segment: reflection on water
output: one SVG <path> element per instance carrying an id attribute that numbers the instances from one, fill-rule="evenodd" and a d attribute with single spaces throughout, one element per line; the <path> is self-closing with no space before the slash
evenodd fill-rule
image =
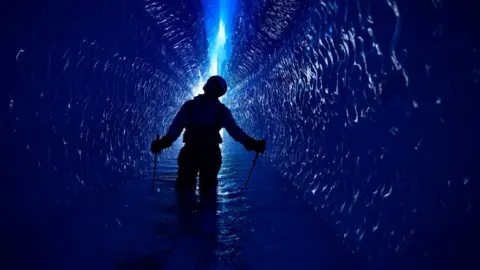
<path id="1" fill-rule="evenodd" d="M 100 199 L 91 197 L 95 202 L 88 205 L 82 215 L 78 214 L 67 224 L 62 225 L 62 231 L 43 232 L 29 256 L 33 259 L 21 262 L 27 266 L 13 269 L 49 269 L 79 269 L 189 269 L 317 269 L 321 266 L 325 269 L 354 269 L 350 268 L 330 268 L 327 264 L 338 265 L 346 261 L 333 242 L 328 240 L 322 224 L 316 221 L 316 216 L 312 209 L 286 191 L 261 157 L 252 176 L 248 191 L 243 188 L 254 154 L 245 152 L 242 146 L 226 138 L 223 154 L 223 166 L 219 176 L 219 186 L 216 192 L 186 196 L 179 196 L 173 191 L 177 168 L 176 159 L 181 146 L 180 142 L 160 155 L 158 165 L 158 178 L 152 191 L 152 176 L 153 160 L 150 154 L 141 177 L 131 179 L 118 190 L 105 195 Z"/>
<path id="2" fill-rule="evenodd" d="M 235 269 L 235 261 L 239 261 L 238 254 L 243 231 L 246 227 L 246 220 L 245 213 L 247 208 L 244 189 L 242 187 L 251 164 L 251 158 L 243 149 L 229 138 L 225 138 L 226 142 L 222 145 L 223 163 L 219 176 L 219 185 L 217 190 L 202 195 L 199 191 L 193 195 L 178 195 L 173 190 L 174 183 L 177 171 L 176 158 L 182 145 L 178 142 L 170 149 L 161 154 L 159 158 L 157 178 L 154 195 L 149 197 L 150 203 L 156 204 L 157 213 L 151 213 L 154 218 L 156 238 L 164 240 L 161 257 L 163 266 L 172 269 L 214 269 L 218 267 L 222 269 Z M 148 259 L 151 254 L 147 254 L 139 260 L 137 256 L 121 263 L 119 267 L 134 267 L 135 261 L 145 269 L 146 261 L 150 261 L 153 268 L 157 265 L 155 260 Z M 151 177 L 151 173 L 145 173 L 145 180 Z M 149 181 L 141 181 L 146 184 Z"/>

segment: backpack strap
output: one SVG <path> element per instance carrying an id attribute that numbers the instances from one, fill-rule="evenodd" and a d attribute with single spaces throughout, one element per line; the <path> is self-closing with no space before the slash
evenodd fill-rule
<path id="1" fill-rule="evenodd" d="M 220 108 L 218 114 L 217 112 L 217 117 L 215 123 L 214 122 L 214 127 L 218 129 L 219 131 L 222 127 L 222 122 L 225 109 L 225 105 L 221 103 Z"/>
<path id="2" fill-rule="evenodd" d="M 226 108 L 224 104 L 220 103 L 220 107 L 218 112 L 214 123 L 213 126 L 214 127 L 219 130 L 222 128 L 222 122 Z M 190 127 L 194 116 L 195 102 L 189 102 L 186 109 L 187 113 L 185 128 Z"/>

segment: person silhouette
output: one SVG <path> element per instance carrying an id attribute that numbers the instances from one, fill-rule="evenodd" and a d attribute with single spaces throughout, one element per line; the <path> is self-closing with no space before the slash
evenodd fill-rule
<path id="1" fill-rule="evenodd" d="M 221 150 L 219 146 L 223 141 L 220 135 L 221 128 L 225 128 L 230 136 L 236 141 L 242 144 L 247 151 L 255 151 L 263 154 L 266 148 L 266 144 L 264 140 L 256 140 L 246 134 L 236 123 L 230 110 L 223 104 L 218 99 L 227 92 L 227 82 L 220 76 L 211 76 L 203 87 L 204 93 L 197 96 L 193 99 L 185 102 L 176 115 L 165 136 L 159 139 L 154 140 L 151 144 L 151 151 L 156 154 L 172 145 L 185 129 L 183 138 L 184 146 L 181 150 L 177 159 L 178 165 L 178 170 L 175 188 L 176 192 L 195 192 L 197 184 L 196 177 L 199 176 L 199 187 L 201 193 L 210 194 L 217 188 L 218 182 L 218 174 L 221 168 L 222 162 L 222 157 Z"/>

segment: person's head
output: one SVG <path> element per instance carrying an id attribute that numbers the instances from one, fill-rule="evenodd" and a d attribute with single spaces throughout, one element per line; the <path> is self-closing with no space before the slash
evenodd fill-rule
<path id="1" fill-rule="evenodd" d="M 227 89 L 227 84 L 225 80 L 220 76 L 216 75 L 209 78 L 203 88 L 204 91 L 206 95 L 216 97 L 218 98 L 222 96 L 226 93 Z"/>

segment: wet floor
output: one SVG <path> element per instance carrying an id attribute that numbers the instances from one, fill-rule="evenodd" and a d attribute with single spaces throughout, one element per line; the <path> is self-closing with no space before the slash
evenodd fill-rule
<path id="1" fill-rule="evenodd" d="M 228 139 L 223 147 L 223 166 L 220 173 L 217 200 L 201 200 L 201 196 L 189 197 L 177 197 L 173 189 L 176 172 L 176 156 L 179 150 L 179 144 L 161 155 L 158 164 L 157 181 L 152 192 L 152 169 L 146 169 L 140 179 L 133 179 L 125 184 L 120 190 L 101 203 L 96 203 L 81 215 L 77 216 L 61 229 L 53 240 L 45 239 L 33 252 L 37 253 L 34 260 L 28 262 L 30 269 L 354 269 L 359 269 L 339 243 L 335 240 L 318 215 L 307 205 L 288 191 L 288 185 L 260 158 L 254 171 L 247 190 L 243 187 L 255 154 L 245 152 L 239 145 Z"/>

